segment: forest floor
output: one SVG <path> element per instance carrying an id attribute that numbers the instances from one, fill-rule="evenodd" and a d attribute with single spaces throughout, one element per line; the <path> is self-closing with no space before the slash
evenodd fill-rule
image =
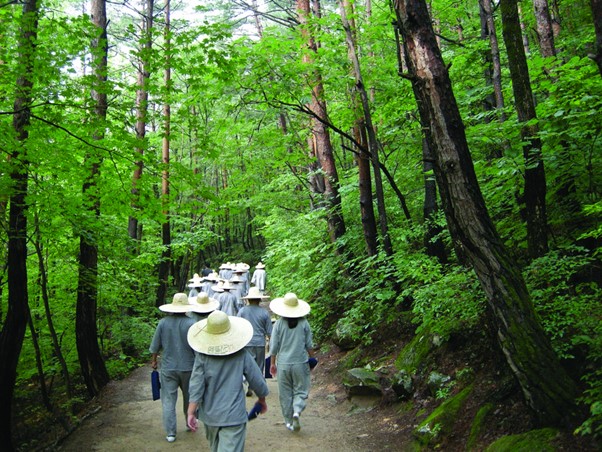
<path id="1" fill-rule="evenodd" d="M 250 452 L 270 450 L 291 452 L 305 450 L 326 451 L 361 451 L 404 450 L 406 430 L 395 423 L 395 419 L 380 411 L 376 417 L 375 409 L 371 409 L 369 401 L 360 399 L 348 400 L 344 388 L 331 377 L 322 362 L 312 371 L 312 387 L 307 407 L 301 418 L 301 431 L 289 432 L 284 425 L 279 405 L 277 382 L 275 378 L 267 380 L 270 391 L 267 401 L 269 411 L 249 423 L 247 430 L 246 451 Z M 184 416 L 178 402 L 178 434 L 175 443 L 167 443 L 161 420 L 161 401 L 152 401 L 150 383 L 150 367 L 141 367 L 124 380 L 111 382 L 90 408 L 96 411 L 80 427 L 53 449 L 66 452 L 84 451 L 148 451 L 209 450 L 202 427 L 195 433 L 185 431 Z M 249 410 L 256 399 L 248 396 L 247 403 Z M 369 406 L 363 407 L 365 401 Z"/>

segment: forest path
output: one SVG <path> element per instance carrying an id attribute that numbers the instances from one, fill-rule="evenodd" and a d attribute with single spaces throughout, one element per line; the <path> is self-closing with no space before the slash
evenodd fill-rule
<path id="1" fill-rule="evenodd" d="M 249 423 L 247 429 L 246 452 L 281 451 L 292 452 L 310 450 L 321 452 L 344 451 L 362 451 L 403 450 L 403 446 L 388 435 L 399 428 L 388 419 L 376 422 L 371 414 L 348 401 L 341 385 L 328 381 L 327 373 L 318 371 L 320 364 L 312 373 L 312 386 L 307 407 L 301 418 L 301 431 L 293 433 L 287 430 L 284 425 L 278 400 L 277 379 L 267 379 L 270 393 L 267 398 L 268 412 Z M 56 449 L 63 452 L 81 451 L 125 451 L 129 452 L 146 451 L 209 451 L 202 425 L 196 433 L 185 431 L 185 421 L 181 406 L 181 393 L 178 402 L 178 434 L 175 443 L 167 443 L 162 426 L 160 400 L 152 401 L 150 382 L 150 367 L 146 366 L 136 370 L 124 380 L 111 382 L 98 399 L 99 411 L 90 417 Z M 247 397 L 247 410 L 255 403 L 256 397 Z"/>

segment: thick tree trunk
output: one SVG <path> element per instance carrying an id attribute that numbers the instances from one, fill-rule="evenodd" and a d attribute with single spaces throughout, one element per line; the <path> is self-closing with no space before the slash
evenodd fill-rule
<path id="1" fill-rule="evenodd" d="M 12 191 L 9 198 L 8 251 L 7 264 L 8 296 L 8 308 L 0 336 L 0 422 L 0 443 L 7 452 L 15 450 L 11 434 L 12 422 L 12 406 L 17 368 L 29 315 L 28 298 L 27 255 L 27 212 L 28 170 L 29 164 L 25 149 L 30 121 L 31 90 L 33 86 L 33 64 L 35 57 L 38 26 L 38 4 L 36 0 L 27 0 L 23 3 L 18 48 L 19 73 L 16 82 L 16 93 L 14 105 L 13 126 L 18 147 L 10 154 L 10 171 L 9 175 L 12 185 Z"/>
<path id="2" fill-rule="evenodd" d="M 508 365 L 519 382 L 526 400 L 542 424 L 548 425 L 563 424 L 575 411 L 575 385 L 561 366 L 536 316 L 519 268 L 505 248 L 488 214 L 477 180 L 467 143 L 463 124 L 453 92 L 449 75 L 436 42 L 425 0 L 394 0 L 401 31 L 407 49 L 411 80 L 434 159 L 434 169 L 446 216 L 452 232 L 462 244 L 486 294 L 496 325 L 498 343 L 506 358 Z"/>
<path id="3" fill-rule="evenodd" d="M 89 214 L 90 219 L 83 219 L 87 223 L 82 226 L 84 232 L 80 236 L 79 266 L 76 313 L 76 336 L 78 355 L 83 378 L 90 396 L 95 397 L 110 380 L 99 346 L 96 317 L 98 292 L 98 267 L 97 222 L 100 216 L 100 197 L 98 193 L 98 186 L 101 158 L 91 151 L 87 154 L 84 162 L 87 173 L 82 190 L 83 211 Z M 107 38 L 107 21 L 105 0 L 93 0 L 92 5 L 91 16 L 98 35 L 92 40 L 93 67 L 95 82 L 91 94 L 96 103 L 94 109 L 95 116 L 91 121 L 96 124 L 93 140 L 103 140 L 107 109 L 107 96 L 106 92 L 108 47 Z"/>
<path id="4" fill-rule="evenodd" d="M 150 61 L 152 46 L 152 35 L 154 4 L 154 0 L 146 0 L 143 15 L 142 31 L 144 44 L 140 52 L 140 62 L 138 70 L 137 81 L 138 88 L 136 92 L 136 123 L 135 128 L 138 145 L 136 146 L 135 151 L 141 158 L 136 162 L 132 178 L 132 201 L 131 205 L 133 213 L 129 218 L 128 225 L 128 236 L 135 241 L 142 239 L 139 235 L 139 223 L 135 213 L 139 207 L 139 190 L 138 186 L 143 170 L 143 164 L 142 157 L 145 151 L 146 130 L 146 126 L 148 111 L 148 82 L 150 78 Z M 136 253 L 140 251 L 136 249 Z"/>
<path id="5" fill-rule="evenodd" d="M 548 234 L 546 204 L 546 182 L 544 164 L 542 157 L 542 143 L 538 136 L 539 130 L 536 124 L 529 125 L 529 122 L 537 118 L 526 57 L 521 41 L 521 32 L 517 4 L 517 0 L 500 0 L 500 6 L 502 14 L 503 34 L 508 56 L 508 61 L 512 82 L 516 110 L 518 119 L 521 124 L 521 136 L 523 143 L 523 154 L 525 162 L 524 193 L 525 212 L 527 228 L 527 238 L 529 255 L 534 258 L 541 256 L 548 251 Z"/>
<path id="6" fill-rule="evenodd" d="M 556 53 L 554 41 L 554 33 L 552 25 L 552 21 L 550 11 L 547 0 L 533 0 L 533 4 L 536 21 L 540 52 L 543 57 L 550 57 L 555 56 Z"/>

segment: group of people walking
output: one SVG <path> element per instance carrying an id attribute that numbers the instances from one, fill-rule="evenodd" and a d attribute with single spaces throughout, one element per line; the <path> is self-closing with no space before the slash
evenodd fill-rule
<path id="1" fill-rule="evenodd" d="M 190 280 L 190 293 L 176 293 L 171 303 L 164 304 L 158 308 L 169 315 L 160 320 L 150 345 L 151 367 L 157 369 L 159 356 L 163 424 L 168 442 L 175 442 L 177 432 L 176 409 L 178 389 L 182 391 L 186 430 L 197 431 L 200 420 L 204 426 L 205 435 L 213 452 L 244 451 L 248 418 L 245 396 L 257 395 L 255 405 L 261 414 L 267 411 L 266 397 L 269 391 L 265 378 L 266 344 L 269 340 L 270 373 L 278 381 L 279 399 L 286 429 L 297 432 L 301 427 L 300 417 L 306 405 L 310 387 L 310 359 L 314 361 L 312 332 L 306 317 L 310 311 L 309 304 L 292 293 L 273 299 L 269 304 L 269 310 L 259 303 L 270 298 L 265 292 L 265 267 L 260 261 L 249 281 L 248 266 L 227 263 L 220 266 L 220 273 L 203 271 Z M 232 285 L 231 279 L 240 279 L 240 290 L 224 288 Z M 245 280 L 255 285 L 245 288 Z M 270 311 L 280 318 L 273 320 Z"/>

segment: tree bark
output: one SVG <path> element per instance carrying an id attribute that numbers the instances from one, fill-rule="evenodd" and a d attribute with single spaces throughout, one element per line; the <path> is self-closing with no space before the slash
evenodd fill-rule
<path id="1" fill-rule="evenodd" d="M 137 143 L 135 151 L 141 158 L 136 161 L 132 179 L 132 187 L 131 191 L 132 197 L 131 207 L 133 212 L 128 221 L 128 234 L 131 239 L 137 242 L 141 239 L 138 219 L 135 214 L 139 207 L 139 189 L 138 185 L 143 171 L 143 164 L 142 157 L 145 151 L 146 133 L 146 125 L 148 113 L 148 82 L 150 78 L 150 62 L 152 46 L 152 35 L 154 4 L 154 0 L 146 0 L 142 23 L 143 45 L 140 51 L 140 60 L 137 77 L 137 82 L 138 88 L 136 92 L 136 123 L 135 127 Z M 136 245 L 136 253 L 139 252 Z"/>
<path id="2" fill-rule="evenodd" d="M 79 360 L 83 378 L 90 397 L 95 397 L 110 380 L 98 342 L 97 318 L 98 280 L 98 264 L 97 223 L 100 216 L 100 196 L 98 192 L 98 183 L 100 176 L 101 158 L 93 151 L 88 151 L 84 164 L 88 172 L 82 186 L 82 210 L 88 214 L 82 226 L 83 232 L 80 236 L 80 244 L 76 314 L 76 339 Z M 93 0 L 91 10 L 92 20 L 98 34 L 92 41 L 92 62 L 95 79 L 91 94 L 95 102 L 94 111 L 95 116 L 91 121 L 95 126 L 93 139 L 98 141 L 103 139 L 107 112 L 107 96 L 106 92 L 108 47 L 107 38 L 107 21 L 105 0 Z"/>
<path id="3" fill-rule="evenodd" d="M 0 336 L 0 422 L 0 443 L 7 452 L 11 452 L 15 449 L 11 433 L 12 423 L 12 407 L 17 367 L 29 315 L 28 298 L 27 255 L 27 210 L 28 172 L 29 164 L 24 144 L 29 138 L 30 111 L 32 99 L 33 73 L 38 27 L 39 6 L 36 0 L 27 0 L 23 3 L 18 46 L 18 67 L 20 71 L 17 76 L 13 120 L 13 127 L 18 147 L 9 155 L 10 169 L 10 177 L 13 189 L 9 197 L 8 254 L 7 260 L 8 300 L 8 308 Z"/>
<path id="4" fill-rule="evenodd" d="M 503 35 L 506 46 L 516 109 L 518 120 L 521 125 L 521 136 L 523 143 L 523 154 L 525 162 L 524 187 L 524 199 L 527 230 L 527 241 L 529 255 L 533 258 L 541 256 L 548 251 L 548 234 L 546 206 L 546 182 L 544 164 L 542 157 L 542 143 L 538 136 L 539 130 L 537 124 L 528 124 L 532 120 L 537 118 L 526 57 L 521 41 L 521 31 L 517 4 L 517 0 L 500 0 L 500 6 L 502 15 Z"/>
<path id="5" fill-rule="evenodd" d="M 434 169 L 446 216 L 452 232 L 462 244 L 484 290 L 496 325 L 498 343 L 506 358 L 508 365 L 520 384 L 527 403 L 543 425 L 564 424 L 575 412 L 576 386 L 561 366 L 537 318 L 519 267 L 510 257 L 489 216 L 477 180 L 465 135 L 464 127 L 454 95 L 448 72 L 436 42 L 425 0 L 395 0 L 396 11 L 408 55 L 411 81 L 434 158 Z"/>
<path id="6" fill-rule="evenodd" d="M 506 118 L 504 111 L 504 100 L 502 87 L 500 54 L 491 0 L 479 0 L 482 25 L 482 39 L 488 39 L 490 44 L 490 52 L 487 53 L 486 64 L 491 67 L 486 69 L 486 81 L 492 85 L 494 91 L 493 95 L 494 103 L 488 102 L 494 108 L 498 111 L 498 117 L 500 122 L 504 122 Z M 502 157 L 500 151 L 495 157 Z"/>
<path id="7" fill-rule="evenodd" d="M 379 145 L 376 137 L 376 133 L 373 125 L 368 96 L 363 80 L 359 59 L 356 49 L 356 44 L 354 36 L 355 31 L 347 17 L 347 9 L 351 10 L 351 6 L 348 0 L 340 0 L 340 14 L 343 27 L 345 31 L 348 51 L 352 66 L 355 83 L 355 88 L 359 96 L 361 102 L 363 121 L 366 131 L 368 148 L 370 153 L 376 194 L 380 231 L 383 248 L 387 256 L 391 256 L 393 252 L 391 240 L 388 231 L 388 225 L 384 197 L 384 193 L 380 168 L 379 153 Z"/>
<path id="8" fill-rule="evenodd" d="M 156 306 L 164 305 L 167 295 L 171 263 L 171 239 L 170 216 L 170 170 L 169 172 L 170 158 L 169 152 L 170 144 L 171 122 L 170 95 L 172 82 L 171 81 L 171 51 L 170 8 L 170 0 L 165 0 L 165 67 L 164 78 L 166 93 L 163 110 L 164 129 L 162 143 L 162 162 L 163 166 L 162 179 L 162 188 L 163 222 L 161 228 L 161 233 L 163 249 L 161 259 L 159 265 L 158 278 L 159 282 L 157 292 Z"/>
<path id="9" fill-rule="evenodd" d="M 556 51 L 554 41 L 554 33 L 552 25 L 552 21 L 550 11 L 547 0 L 533 0 L 533 4 L 536 21 L 540 52 L 543 57 L 551 57 L 556 55 Z"/>
<path id="10" fill-rule="evenodd" d="M 341 207 L 341 200 L 338 188 L 339 182 L 329 130 L 322 121 L 312 117 L 312 132 L 314 136 L 316 153 L 319 162 L 324 175 L 325 190 L 324 194 L 327 210 L 327 219 L 331 242 L 336 244 L 338 254 L 344 254 L 344 246 L 340 244 L 339 239 L 344 235 L 346 230 Z M 307 49 L 303 57 L 304 62 L 311 64 L 318 47 L 309 27 L 309 19 L 313 13 L 310 7 L 309 0 L 297 0 L 298 19 L 301 26 Z M 307 79 L 312 91 L 312 97 L 309 108 L 319 118 L 328 119 L 327 109 L 324 97 L 324 90 L 321 75 L 317 69 L 312 67 L 309 71 Z"/>
<path id="11" fill-rule="evenodd" d="M 448 255 L 443 241 L 439 236 L 443 229 L 435 223 L 435 217 L 438 211 L 436 182 L 434 174 L 433 156 L 427 139 L 423 137 L 423 163 L 424 185 L 425 194 L 424 197 L 423 216 L 425 223 L 425 227 L 424 244 L 427 255 L 437 258 L 440 263 L 444 264 L 448 262 Z"/>

